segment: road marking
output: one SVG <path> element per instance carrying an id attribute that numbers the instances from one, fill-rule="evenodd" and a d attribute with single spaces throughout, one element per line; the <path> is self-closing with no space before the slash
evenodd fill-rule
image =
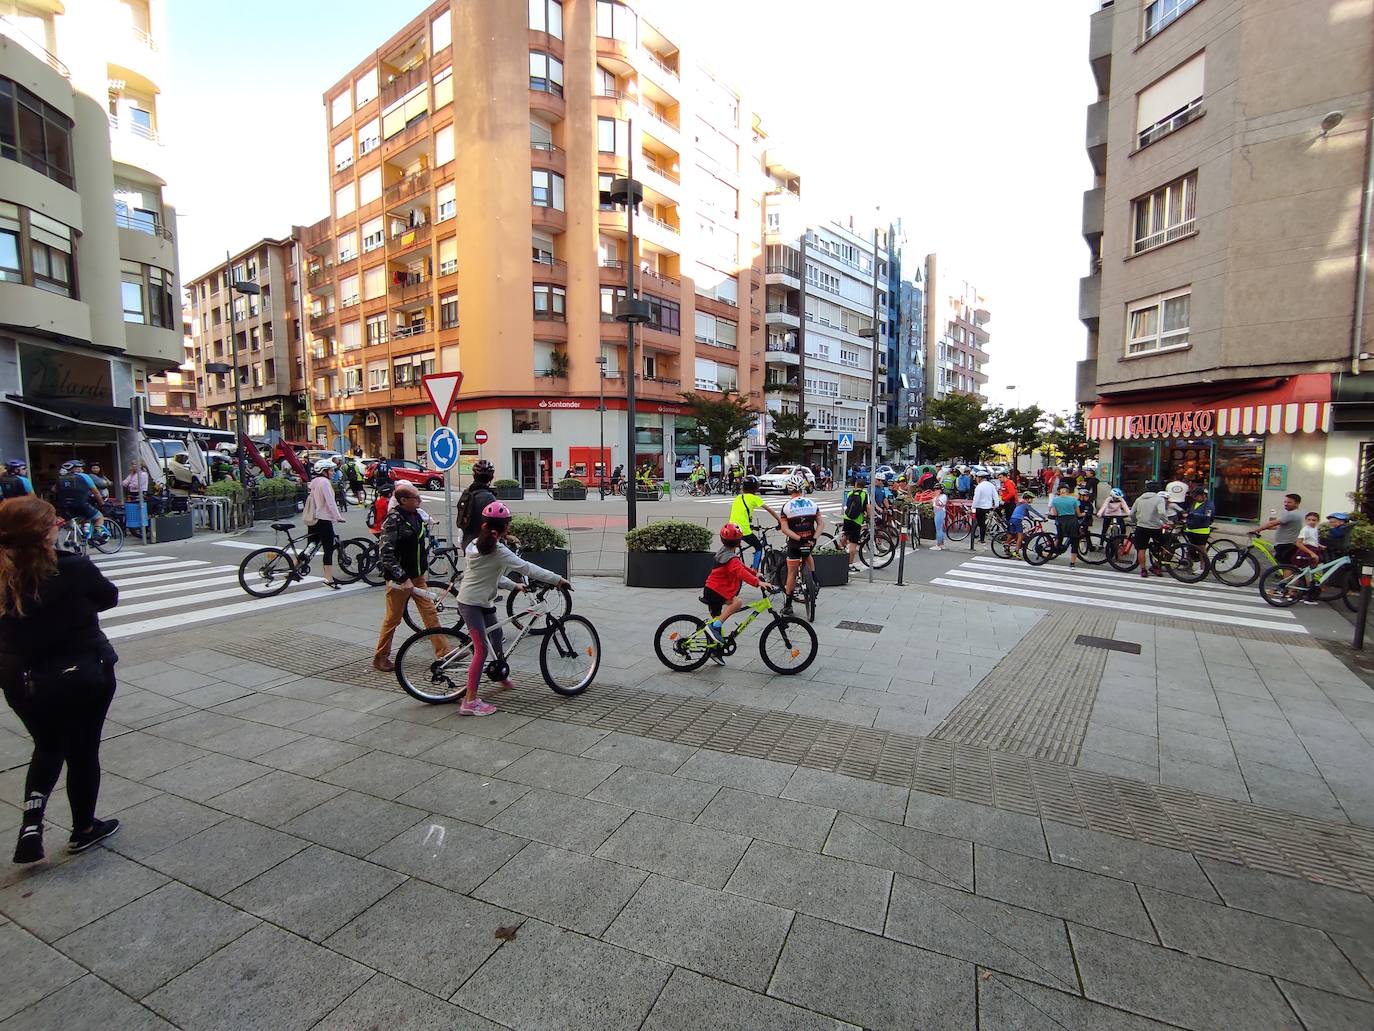
<path id="1" fill-rule="evenodd" d="M 211 564 L 204 560 L 187 560 L 169 563 L 142 564 L 119 567 L 103 573 L 108 579 L 117 582 L 126 580 L 131 576 L 159 574 L 166 572 L 196 568 L 202 569 Z"/>
<path id="2" fill-rule="evenodd" d="M 225 566 L 209 566 L 192 570 L 165 574 L 158 574 L 138 575 L 130 578 L 120 577 L 110 577 L 123 591 L 124 587 L 168 582 L 174 580 L 186 580 L 221 572 L 237 572 L 238 566 L 227 565 Z"/>
<path id="3" fill-rule="evenodd" d="M 164 583 L 159 586 L 143 587 L 130 590 L 120 589 L 120 601 L 177 592 L 185 592 L 208 587 L 217 587 L 227 582 L 237 582 L 236 578 L 225 579 L 219 576 L 210 579 L 198 580 L 188 580 L 171 583 Z M 238 567 L 225 566 L 207 570 L 199 570 L 195 575 L 213 572 L 233 571 Z M 154 582 L 164 578 L 150 578 Z"/>
<path id="4" fill-rule="evenodd" d="M 976 564 L 992 566 L 1007 571 L 1017 569 L 1068 573 L 1067 561 L 1054 560 L 1041 566 L 1032 566 L 1022 560 L 1004 560 L 987 553 L 974 553 L 965 564 Z M 1242 589 L 1218 583 L 1210 578 L 1210 573 L 1207 578 L 1192 584 L 1184 584 L 1168 576 L 1151 579 L 1150 583 L 1165 586 L 1176 586 L 1189 590 L 1211 592 L 1234 598 L 1239 592 L 1252 591 L 1258 601 L 1258 594 L 1254 587 Z M 1073 574 L 1141 585 L 1146 582 L 1139 576 L 1138 569 L 1123 573 L 1108 566 L 1094 566 L 1080 561 Z"/>
<path id="5" fill-rule="evenodd" d="M 239 541 L 217 541 L 213 543 L 217 546 L 249 550 L 257 550 L 264 547 L 275 546 L 266 542 L 260 543 L 254 543 Z"/>
<path id="6" fill-rule="evenodd" d="M 121 605 L 108 615 L 107 619 L 116 620 L 124 617 L 171 609 L 181 605 L 222 600 L 233 597 L 242 597 L 245 593 L 235 580 L 231 586 L 221 590 L 198 593 L 149 601 L 127 606 Z M 302 585 L 311 585 L 324 582 L 322 577 L 308 577 L 298 583 Z M 283 594 L 300 593 L 295 584 Z M 228 580 L 220 582 L 228 584 Z"/>
<path id="7" fill-rule="evenodd" d="M 1185 584 L 1171 579 L 1153 578 L 1142 578 L 1136 573 L 1109 573 L 1088 568 L 1081 564 L 1072 570 L 1062 565 L 1047 565 L 1036 567 L 1014 561 L 990 559 L 965 562 L 957 568 L 997 574 L 1001 577 L 1039 576 L 1052 578 L 1059 582 L 1067 580 L 1080 583 L 1088 582 L 1100 587 L 1114 586 L 1119 589 L 1129 588 L 1130 592 L 1145 591 L 1196 597 L 1204 596 L 1213 600 L 1260 607 L 1264 610 L 1271 609 L 1254 588 L 1232 588 L 1203 583 Z"/>
<path id="8" fill-rule="evenodd" d="M 365 589 L 365 584 L 357 583 L 341 587 L 338 591 L 325 591 L 314 589 L 306 592 L 290 593 L 270 599 L 254 599 L 234 604 L 207 609 L 189 611 L 110 627 L 105 632 L 107 638 L 114 640 L 173 627 L 177 627 L 240 615 L 257 613 L 265 609 L 298 603 L 307 595 L 313 598 L 335 597 Z"/>
<path id="9" fill-rule="evenodd" d="M 109 556 L 105 555 L 91 555 L 92 560 L 96 565 L 101 566 L 147 562 L 166 562 L 175 560 L 175 556 L 167 555 L 149 555 L 136 552 L 131 553 L 127 552 Z"/>

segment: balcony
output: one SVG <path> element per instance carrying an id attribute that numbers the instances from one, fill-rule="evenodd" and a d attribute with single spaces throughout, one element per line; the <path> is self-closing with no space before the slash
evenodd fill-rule
<path id="1" fill-rule="evenodd" d="M 1097 386 L 1097 357 L 1078 361 L 1076 369 L 1076 386 L 1075 401 L 1081 405 L 1091 405 L 1097 400 L 1098 393 Z"/>
<path id="2" fill-rule="evenodd" d="M 649 269 L 640 269 L 639 280 L 645 289 L 664 291 L 676 291 L 681 289 L 681 280 Z"/>
<path id="3" fill-rule="evenodd" d="M 789 380 L 771 379 L 765 378 L 764 389 L 765 393 L 798 395 L 800 391 L 800 383 L 796 380 Z"/>
<path id="4" fill-rule="evenodd" d="M 426 83 L 429 78 L 429 65 L 427 60 L 422 59 L 406 70 L 390 74 L 381 85 L 380 95 L 382 109 L 387 107 L 396 100 L 404 97 L 421 84 Z"/>
<path id="5" fill-rule="evenodd" d="M 793 289 L 800 289 L 800 273 L 798 269 L 785 265 L 768 265 L 766 269 L 766 284 L 771 285 L 778 285 Z"/>
<path id="6" fill-rule="evenodd" d="M 308 287 L 313 291 L 333 288 L 333 265 L 326 265 L 320 268 L 312 269 L 307 274 Z"/>
<path id="7" fill-rule="evenodd" d="M 333 249 L 330 219 L 326 218 L 313 226 L 303 227 L 300 238 L 302 247 L 309 253 L 327 253 Z"/>
<path id="8" fill-rule="evenodd" d="M 319 333 L 325 331 L 331 331 L 334 327 L 335 311 L 331 308 L 327 310 L 317 314 L 312 313 L 310 317 L 310 328 L 312 332 Z"/>
<path id="9" fill-rule="evenodd" d="M 662 57 L 646 48 L 639 51 L 642 59 L 639 63 L 640 70 L 648 73 L 649 78 L 666 90 L 670 95 L 677 96 L 680 91 L 680 79 L 678 71 L 670 66 Z"/>
<path id="10" fill-rule="evenodd" d="M 1106 170 L 1105 166 L 1108 137 L 1108 100 L 1102 99 L 1089 105 L 1087 109 L 1085 143 L 1088 155 L 1096 175 L 1104 175 Z"/>
<path id="11" fill-rule="evenodd" d="M 428 245 L 431 234 L 431 227 L 429 223 L 424 223 L 417 226 L 408 227 L 392 236 L 389 242 L 389 256 L 396 256 L 419 247 Z"/>
<path id="12" fill-rule="evenodd" d="M 1079 301 L 1079 318 L 1092 332 L 1097 330 L 1099 322 L 1101 303 L 1101 277 L 1098 273 L 1080 278 Z"/>
<path id="13" fill-rule="evenodd" d="M 680 180 L 677 175 L 653 163 L 646 163 L 641 169 L 637 169 L 640 173 L 640 178 L 646 187 L 661 194 L 666 198 L 675 202 L 680 195 Z"/>
<path id="14" fill-rule="evenodd" d="M 657 140 L 677 153 L 681 153 L 682 145 L 681 128 L 672 124 L 645 106 L 640 106 L 637 115 L 640 120 L 641 129 Z"/>
<path id="15" fill-rule="evenodd" d="M 648 215 L 639 215 L 635 221 L 640 242 L 674 254 L 680 254 L 682 246 L 680 229 L 666 222 Z"/>
<path id="16" fill-rule="evenodd" d="M 1113 21 L 1114 7 L 1109 2 L 1090 16 L 1089 60 L 1100 96 L 1108 95 L 1110 87 L 1110 76 L 1113 45 Z"/>
<path id="17" fill-rule="evenodd" d="M 566 170 L 567 159 L 565 151 L 551 143 L 531 141 L 531 160 L 532 168 L 548 170 L 564 174 Z"/>
<path id="18" fill-rule="evenodd" d="M 389 294 L 398 303 L 404 305 L 420 301 L 428 300 L 432 292 L 432 277 L 425 275 L 403 274 L 398 280 L 394 279 L 389 285 Z"/>
<path id="19" fill-rule="evenodd" d="M 1084 192 L 1083 197 L 1082 232 L 1084 238 L 1091 241 L 1102 236 L 1104 230 L 1105 214 L 1105 188 L 1099 187 Z"/>
<path id="20" fill-rule="evenodd" d="M 533 276 L 536 280 L 553 283 L 559 285 L 565 285 L 567 281 L 567 262 L 549 257 L 537 256 L 532 259 Z"/>
<path id="21" fill-rule="evenodd" d="M 394 327 L 391 334 L 393 339 L 404 339 L 422 335 L 434 328 L 425 320 L 421 320 L 413 323 Z"/>
<path id="22" fill-rule="evenodd" d="M 798 309 L 793 308 L 776 303 L 768 303 L 765 315 L 766 324 L 784 326 L 795 329 L 800 329 L 800 313 Z"/>
<path id="23" fill-rule="evenodd" d="M 384 201 L 388 207 L 408 199 L 422 192 L 428 191 L 431 179 L 430 170 L 424 170 L 419 172 L 406 176 L 386 187 L 384 194 Z"/>
<path id="24" fill-rule="evenodd" d="M 531 203 L 531 222 L 534 227 L 550 230 L 556 234 L 565 232 L 567 227 L 567 216 L 565 211 L 549 206 Z"/>
<path id="25" fill-rule="evenodd" d="M 0 14 L 0 34 L 12 40 L 20 47 L 27 50 L 39 60 L 44 62 L 68 80 L 71 76 L 68 67 L 31 35 L 26 30 L 24 26 L 16 17 Z"/>
<path id="26" fill-rule="evenodd" d="M 171 231 L 155 219 L 138 214 L 115 211 L 115 222 L 117 227 L 136 231 L 171 242 L 173 238 Z"/>

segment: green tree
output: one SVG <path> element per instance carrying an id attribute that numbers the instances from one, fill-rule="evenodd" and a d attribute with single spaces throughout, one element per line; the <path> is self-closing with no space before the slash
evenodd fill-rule
<path id="1" fill-rule="evenodd" d="M 893 456 L 903 454 L 908 450 L 915 435 L 914 430 L 908 426 L 894 424 L 888 426 L 885 431 L 886 442 L 889 450 Z"/>
<path id="2" fill-rule="evenodd" d="M 1018 460 L 1021 455 L 1033 451 L 1041 442 L 1045 413 L 1038 405 L 1030 405 L 1025 407 L 1006 409 L 1003 413 L 1007 435 L 1004 441 L 1010 452 L 1010 466 L 1016 470 Z"/>
<path id="3" fill-rule="evenodd" d="M 1088 438 L 1084 430 L 1082 410 L 1078 409 L 1067 415 L 1059 414 L 1051 417 L 1042 434 L 1040 447 L 1058 461 L 1081 463 L 1097 456 L 1099 448 L 1098 442 Z"/>
<path id="4" fill-rule="evenodd" d="M 1001 408 L 988 406 L 974 394 L 951 393 L 942 398 L 932 399 L 926 403 L 926 420 L 920 426 L 918 435 L 926 452 L 937 460 L 960 459 L 972 462 L 979 461 L 992 454 L 994 447 L 1006 440 L 1006 418 Z"/>
<path id="5" fill-rule="evenodd" d="M 806 447 L 805 434 L 815 427 L 804 412 L 782 411 L 770 414 L 767 441 L 770 460 L 796 463 L 802 460 Z"/>
<path id="6" fill-rule="evenodd" d="M 693 392 L 682 393 L 690 415 L 696 422 L 690 433 L 692 443 L 708 448 L 708 469 L 711 456 L 721 456 L 723 470 L 725 456 L 740 447 L 755 423 L 757 416 L 744 398 L 726 391 L 719 400 Z"/>

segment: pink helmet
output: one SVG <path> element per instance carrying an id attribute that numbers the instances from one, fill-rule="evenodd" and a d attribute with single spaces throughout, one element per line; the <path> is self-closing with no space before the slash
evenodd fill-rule
<path id="1" fill-rule="evenodd" d="M 483 509 L 482 516 L 484 520 L 503 521 L 507 521 L 511 519 L 511 513 L 508 507 L 500 501 L 492 501 Z"/>

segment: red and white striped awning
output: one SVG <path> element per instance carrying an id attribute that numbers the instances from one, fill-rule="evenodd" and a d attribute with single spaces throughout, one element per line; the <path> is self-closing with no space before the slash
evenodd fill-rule
<path id="1" fill-rule="evenodd" d="M 1086 435 L 1095 440 L 1259 436 L 1275 434 L 1322 433 L 1329 431 L 1331 417 L 1330 376 L 1326 374 L 1305 374 L 1284 379 L 1278 385 L 1247 393 L 1232 393 L 1224 397 L 1188 396 L 1134 404 L 1100 402 L 1085 415 Z"/>

